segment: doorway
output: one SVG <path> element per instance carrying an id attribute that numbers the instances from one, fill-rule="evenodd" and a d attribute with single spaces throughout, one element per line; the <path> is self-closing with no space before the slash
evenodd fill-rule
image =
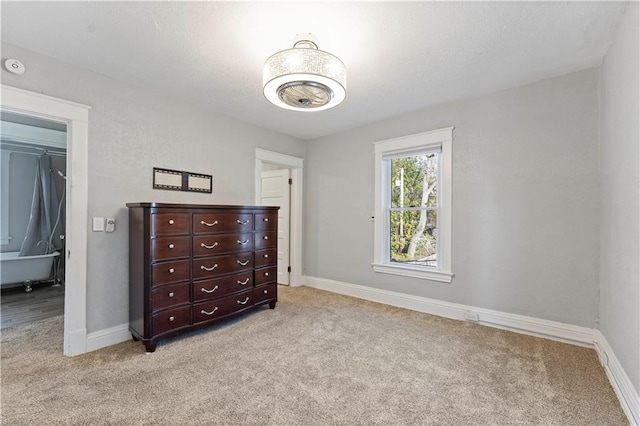
<path id="1" fill-rule="evenodd" d="M 1 271 L 2 317 L 0 329 L 62 315 L 64 306 L 64 249 L 66 234 L 65 204 L 66 186 L 66 124 L 0 111 L 1 128 L 0 135 L 0 157 L 2 161 L 2 184 L 0 190 L 0 249 L 3 267 Z"/>
<path id="2" fill-rule="evenodd" d="M 290 189 L 292 182 L 290 168 L 278 168 L 279 166 L 264 163 L 261 175 L 262 182 L 261 193 L 261 200 L 260 205 L 265 206 L 279 206 L 278 215 L 277 273 L 277 284 L 290 285 L 290 279 L 289 275 L 291 270 L 290 259 Z"/>
<path id="3" fill-rule="evenodd" d="M 271 151 L 256 148 L 255 179 L 255 204 L 260 205 L 274 205 L 280 207 L 278 225 L 278 283 L 293 286 L 299 286 L 303 284 L 302 279 L 302 223 L 303 159 Z"/>
<path id="4" fill-rule="evenodd" d="M 67 148 L 67 178 L 65 183 L 66 195 L 66 227 L 69 236 L 65 240 L 65 268 L 64 279 L 65 283 L 64 306 L 64 333 L 63 354 L 67 356 L 78 355 L 87 352 L 86 307 L 88 205 L 88 117 L 90 107 L 76 103 L 4 85 L 1 85 L 1 107 L 2 111 L 64 124 L 67 130 L 66 144 Z"/>

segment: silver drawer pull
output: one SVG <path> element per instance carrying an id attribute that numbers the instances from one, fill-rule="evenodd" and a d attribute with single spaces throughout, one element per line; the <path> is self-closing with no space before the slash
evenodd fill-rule
<path id="1" fill-rule="evenodd" d="M 218 309 L 218 307 L 216 307 L 210 312 L 208 312 L 204 310 L 201 310 L 201 314 L 209 315 L 209 316 L 214 314 Z"/>
<path id="2" fill-rule="evenodd" d="M 206 288 L 201 288 L 201 292 L 204 292 L 210 294 L 216 291 L 219 287 L 216 285 L 213 289 L 209 290 L 205 289 Z"/>
<path id="3" fill-rule="evenodd" d="M 240 266 L 244 266 L 248 265 L 249 261 L 250 260 L 247 260 L 243 262 L 239 260 L 237 260 L 237 264 L 242 265 Z"/>
<path id="4" fill-rule="evenodd" d="M 266 294 L 269 292 L 266 290 L 264 290 L 263 293 Z"/>
<path id="5" fill-rule="evenodd" d="M 265 235 L 263 238 L 264 240 L 268 240 L 268 236 Z"/>
<path id="6" fill-rule="evenodd" d="M 269 218 L 264 218 L 263 220 L 264 222 L 268 222 L 269 220 Z"/>
<path id="7" fill-rule="evenodd" d="M 248 277 L 243 281 L 237 280 L 237 284 L 244 286 L 245 285 L 249 282 L 249 278 Z"/>
<path id="8" fill-rule="evenodd" d="M 244 301 L 239 301 L 238 299 L 237 303 L 241 305 L 244 305 L 248 303 L 249 299 L 248 295 Z"/>
<path id="9" fill-rule="evenodd" d="M 168 222 L 169 225 L 173 225 L 175 223 L 173 219 L 169 219 Z"/>
<path id="10" fill-rule="evenodd" d="M 167 246 L 169 247 L 167 248 L 172 249 L 176 246 L 172 243 Z"/>
<path id="11" fill-rule="evenodd" d="M 218 221 L 216 220 L 212 223 L 208 223 L 202 220 L 200 223 L 200 224 L 210 227 L 214 226 L 218 224 Z"/>
<path id="12" fill-rule="evenodd" d="M 264 273 L 265 276 L 269 276 L 269 273 L 267 272 Z"/>
<path id="13" fill-rule="evenodd" d="M 212 271 L 218 267 L 218 264 L 214 264 L 214 266 L 210 268 L 208 268 L 203 265 L 201 265 L 200 269 L 208 271 Z"/>
<path id="14" fill-rule="evenodd" d="M 249 223 L 251 221 L 248 219 L 244 221 L 242 221 L 238 219 L 237 222 L 238 224 L 245 225 Z"/>
<path id="15" fill-rule="evenodd" d="M 216 247 L 217 245 L 218 247 L 218 242 L 215 242 L 214 244 L 210 246 L 205 244 L 206 243 L 201 243 L 200 246 L 205 248 L 208 249 L 212 249 Z"/>
<path id="16" fill-rule="evenodd" d="M 173 322 L 175 318 L 173 317 L 175 316 L 171 316 L 167 319 L 171 322 Z"/>
<path id="17" fill-rule="evenodd" d="M 169 292 L 168 295 L 168 297 L 173 298 L 174 296 L 174 292 Z"/>
<path id="18" fill-rule="evenodd" d="M 237 240 L 237 242 L 238 244 L 243 246 L 247 244 L 250 241 L 247 239 L 243 241 Z"/>
<path id="19" fill-rule="evenodd" d="M 263 256 L 264 258 L 268 258 L 269 257 L 268 254 L 264 254 Z"/>
<path id="20" fill-rule="evenodd" d="M 173 274 L 175 271 L 175 269 L 173 268 L 171 268 L 167 271 L 171 274 Z"/>

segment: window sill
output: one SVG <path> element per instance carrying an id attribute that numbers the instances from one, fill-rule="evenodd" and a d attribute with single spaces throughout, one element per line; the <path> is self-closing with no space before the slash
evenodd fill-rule
<path id="1" fill-rule="evenodd" d="M 408 277 L 441 282 L 449 284 L 451 283 L 454 274 L 452 273 L 434 270 L 429 270 L 425 268 L 376 263 L 371 264 L 375 272 L 382 273 L 404 276 Z"/>

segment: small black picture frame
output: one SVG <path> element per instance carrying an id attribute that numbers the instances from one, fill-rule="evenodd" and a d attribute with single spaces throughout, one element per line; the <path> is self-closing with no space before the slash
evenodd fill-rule
<path id="1" fill-rule="evenodd" d="M 159 168 L 153 167 L 153 189 L 173 190 L 206 193 L 212 193 L 213 182 L 212 175 L 203 174 L 169 169 Z"/>

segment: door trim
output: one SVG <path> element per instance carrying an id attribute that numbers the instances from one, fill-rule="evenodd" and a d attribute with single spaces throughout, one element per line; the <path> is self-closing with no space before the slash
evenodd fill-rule
<path id="1" fill-rule="evenodd" d="M 290 228 L 290 261 L 291 265 L 290 282 L 290 286 L 294 287 L 303 285 L 302 262 L 302 228 L 303 208 L 302 204 L 303 196 L 303 165 L 304 159 L 259 148 L 255 148 L 255 168 L 254 172 L 255 188 L 255 204 L 260 205 L 261 190 L 262 186 L 261 177 L 262 167 L 263 163 L 276 164 L 290 168 L 292 181 L 290 207 L 291 211 Z"/>
<path id="2" fill-rule="evenodd" d="M 87 352 L 86 307 L 88 207 L 88 122 L 90 106 L 80 104 L 1 84 L 1 108 L 7 111 L 65 123 L 67 128 L 66 228 L 69 234 L 65 241 L 66 252 L 64 318 L 64 335 L 63 354 L 69 357 Z"/>

